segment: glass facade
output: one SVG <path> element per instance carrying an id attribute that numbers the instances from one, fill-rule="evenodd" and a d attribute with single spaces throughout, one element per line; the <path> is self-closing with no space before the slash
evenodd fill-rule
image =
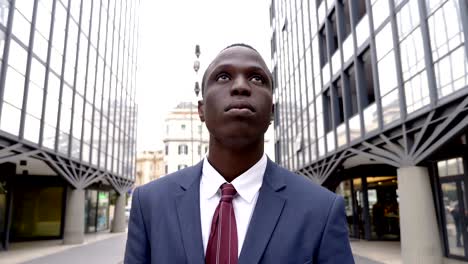
<path id="1" fill-rule="evenodd" d="M 293 1 L 275 0 L 271 2 L 272 52 L 272 67 L 275 78 L 274 96 L 276 105 L 275 130 L 276 159 L 281 165 L 296 171 L 360 142 L 368 137 L 384 131 L 407 119 L 419 115 L 422 110 L 436 107 L 446 101 L 463 93 L 468 87 L 468 48 L 465 40 L 468 29 L 467 1 L 454 0 L 370 0 L 331 0 L 313 1 L 297 0 Z"/>
<path id="2" fill-rule="evenodd" d="M 110 202 L 109 195 L 110 195 L 109 191 L 97 190 L 86 190 L 85 197 L 85 231 L 86 233 L 101 231 L 109 229 L 109 210 Z"/>
<path id="3" fill-rule="evenodd" d="M 468 248 L 467 244 L 468 238 L 467 228 L 468 224 L 467 214 L 468 196 L 465 190 L 467 185 L 464 161 L 466 161 L 466 156 L 464 157 L 457 157 L 446 160 L 441 160 L 436 163 L 436 167 L 438 187 L 440 206 L 439 211 L 442 222 L 446 254 L 449 256 L 461 257 L 467 261 L 467 256 Z"/>
<path id="4" fill-rule="evenodd" d="M 0 2 L 0 69 L 0 130 L 9 136 L 27 144 L 100 169 L 130 180 L 134 179 L 135 154 L 136 106 L 135 102 L 138 18 L 138 1 L 108 0 L 87 1 L 83 0 L 53 0 L 11 1 L 5 0 Z"/>
<path id="5" fill-rule="evenodd" d="M 54 186 L 49 187 L 29 185 L 14 189 L 13 209 L 14 207 L 12 218 L 16 220 L 12 222 L 10 233 L 11 241 L 17 241 L 41 238 L 57 238 L 61 235 L 62 217 L 65 190 L 64 192 L 64 187 Z"/>

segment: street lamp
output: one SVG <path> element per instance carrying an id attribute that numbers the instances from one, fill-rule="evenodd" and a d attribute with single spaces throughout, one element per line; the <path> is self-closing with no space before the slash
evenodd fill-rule
<path id="1" fill-rule="evenodd" d="M 191 148 L 192 166 L 194 163 L 194 158 L 193 160 L 194 152 L 194 147 L 193 126 L 193 105 L 191 101 L 190 104 L 190 110 L 191 130 Z M 199 44 L 195 45 L 195 52 L 196 58 L 193 64 L 193 68 L 196 74 L 196 79 L 198 79 L 198 71 L 200 68 L 200 61 L 198 60 L 201 53 L 200 48 Z M 195 84 L 194 91 L 197 99 L 199 95 L 200 91 L 200 85 L 198 81 L 196 81 Z M 199 155 L 201 160 L 202 139 L 202 129 L 198 131 L 200 135 L 200 139 L 198 147 L 200 150 Z"/>

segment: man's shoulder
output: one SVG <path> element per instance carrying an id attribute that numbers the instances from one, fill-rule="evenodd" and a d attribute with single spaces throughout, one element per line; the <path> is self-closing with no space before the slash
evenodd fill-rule
<path id="1" fill-rule="evenodd" d="M 275 163 L 275 169 L 279 171 L 276 172 L 284 176 L 286 186 L 284 194 L 288 196 L 288 198 L 293 199 L 303 200 L 326 201 L 334 201 L 337 195 L 324 187 L 320 185 L 313 180 L 305 176 L 298 174 L 280 166 Z"/>
<path id="2" fill-rule="evenodd" d="M 163 195 L 169 193 L 173 193 L 181 188 L 181 184 L 183 183 L 185 178 L 189 172 L 188 168 L 186 168 L 181 170 L 171 173 L 157 179 L 145 184 L 138 187 L 139 193 L 140 196 L 155 195 Z"/>

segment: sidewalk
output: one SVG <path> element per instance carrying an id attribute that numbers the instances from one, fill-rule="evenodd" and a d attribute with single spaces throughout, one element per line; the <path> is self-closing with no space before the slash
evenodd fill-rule
<path id="1" fill-rule="evenodd" d="M 6 263 L 10 264 L 21 263 L 51 255 L 55 255 L 64 251 L 76 248 L 87 246 L 91 247 L 90 245 L 99 241 L 115 238 L 123 237 L 124 242 L 126 239 L 126 233 L 121 233 L 99 232 L 101 233 L 85 234 L 85 243 L 76 245 L 63 245 L 62 240 L 37 241 L 31 242 L 25 242 L 11 243 L 8 251 L 0 251 L 0 255 L 1 263 Z M 67 261 L 68 264 L 72 262 Z M 90 264 L 94 262 L 87 262 Z"/>
<path id="2" fill-rule="evenodd" d="M 370 241 L 356 240 L 351 242 L 351 246 L 353 253 L 355 256 L 356 264 L 376 263 L 393 264 L 402 264 L 401 255 L 400 242 L 386 241 Z"/>
<path id="3" fill-rule="evenodd" d="M 78 245 L 63 245 L 61 240 L 31 242 L 13 243 L 9 251 L 0 252 L 1 263 L 5 263 L 12 264 L 16 263 L 35 264 L 60 264 L 64 263 L 71 264 L 79 264 L 84 263 L 88 264 L 99 263 L 109 263 L 113 264 L 122 263 L 124 254 L 127 233 L 106 233 L 88 234 L 85 237 L 85 243 Z M 367 241 L 353 240 L 351 245 L 356 264 L 401 264 L 400 242 Z"/>

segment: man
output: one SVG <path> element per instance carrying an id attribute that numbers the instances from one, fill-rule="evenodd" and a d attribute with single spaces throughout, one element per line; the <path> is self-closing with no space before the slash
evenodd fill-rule
<path id="1" fill-rule="evenodd" d="M 203 100 L 199 101 L 198 109 L 201 120 L 205 122 L 210 134 L 209 149 L 207 157 L 197 165 L 182 170 L 150 183 L 135 190 L 130 217 L 125 263 L 190 263 L 205 264 L 298 263 L 354 263 L 349 244 L 343 199 L 305 178 L 280 167 L 268 159 L 264 153 L 264 134 L 269 126 L 273 109 L 272 100 L 272 77 L 263 59 L 256 50 L 246 44 L 234 44 L 221 51 L 205 72 L 202 83 Z"/>

